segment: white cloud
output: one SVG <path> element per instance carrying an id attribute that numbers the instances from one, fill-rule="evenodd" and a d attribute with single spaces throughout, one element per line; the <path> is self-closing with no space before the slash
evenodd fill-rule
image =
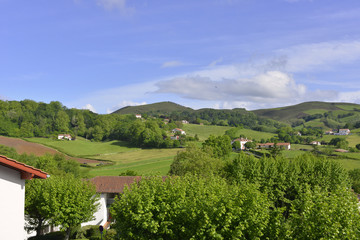
<path id="1" fill-rule="evenodd" d="M 345 102 L 356 103 L 360 104 L 360 91 L 354 91 L 352 92 L 342 92 L 338 94 L 337 101 L 340 102 Z"/>
<path id="2" fill-rule="evenodd" d="M 117 10 L 121 12 L 122 14 L 127 15 L 131 15 L 134 11 L 134 9 L 127 6 L 126 0 L 97 0 L 97 4 L 107 10 Z"/>
<path id="3" fill-rule="evenodd" d="M 178 61 L 167 61 L 169 62 L 164 62 L 161 67 L 164 68 L 175 67 L 179 66 L 184 65 L 182 62 Z"/>
<path id="4" fill-rule="evenodd" d="M 311 44 L 300 45 L 285 49 L 281 49 L 275 52 L 283 58 L 283 63 L 288 71 L 293 72 L 300 72 L 316 70 L 323 69 L 331 70 L 332 66 L 342 64 L 350 63 L 355 61 L 360 60 L 360 41 L 348 41 L 344 42 L 336 41 L 331 42 L 323 42 L 319 43 Z"/>
<path id="5" fill-rule="evenodd" d="M 82 107 L 82 109 L 86 109 L 91 111 L 95 113 L 96 113 L 96 111 L 94 107 L 90 104 L 86 104 L 86 105 Z"/>
<path id="6" fill-rule="evenodd" d="M 129 100 L 123 100 L 123 101 L 115 106 L 114 105 L 111 109 L 107 109 L 107 113 L 109 114 L 124 107 L 129 106 L 138 106 L 148 104 L 145 101 L 141 102 L 136 102 Z"/>
<path id="7" fill-rule="evenodd" d="M 209 64 L 209 67 L 213 67 L 217 65 L 223 61 L 223 58 L 222 57 L 214 61 Z"/>
<path id="8" fill-rule="evenodd" d="M 172 80 L 161 81 L 156 84 L 158 87 L 157 93 L 171 93 L 179 95 L 186 98 L 210 101 L 219 100 L 217 101 L 234 102 L 255 102 L 259 103 L 264 102 L 283 102 L 292 99 L 300 98 L 305 94 L 306 90 L 305 86 L 300 84 L 296 84 L 290 75 L 277 71 L 270 71 L 265 73 L 257 75 L 251 78 L 224 78 L 218 81 L 211 78 L 198 75 L 173 78 Z"/>

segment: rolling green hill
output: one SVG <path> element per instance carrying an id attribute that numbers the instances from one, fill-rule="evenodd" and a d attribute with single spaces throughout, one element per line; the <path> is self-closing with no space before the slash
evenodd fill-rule
<path id="1" fill-rule="evenodd" d="M 194 111 L 193 109 L 186 107 L 180 105 L 172 102 L 161 102 L 157 103 L 149 104 L 137 106 L 128 106 L 115 111 L 114 114 L 142 114 L 152 112 L 156 112 L 160 114 L 168 114 L 175 111 Z"/>
<path id="2" fill-rule="evenodd" d="M 339 103 L 317 102 L 306 102 L 300 104 L 278 108 L 254 110 L 253 112 L 259 116 L 262 117 L 268 118 L 282 122 L 287 123 L 298 125 L 303 124 L 309 127 L 318 127 L 329 128 L 342 126 L 347 123 L 354 123 L 360 120 L 360 105 L 351 103 Z"/>

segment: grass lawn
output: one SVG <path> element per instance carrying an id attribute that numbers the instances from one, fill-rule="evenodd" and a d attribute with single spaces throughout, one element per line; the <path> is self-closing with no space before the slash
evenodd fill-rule
<path id="1" fill-rule="evenodd" d="M 127 170 L 132 170 L 136 172 L 141 175 L 167 175 L 174 158 L 178 151 L 185 150 L 180 148 L 174 149 L 142 149 L 114 154 L 100 155 L 99 157 L 100 159 L 113 161 L 116 164 L 109 166 L 105 166 L 97 168 L 91 169 L 89 173 L 92 176 L 106 176 L 104 175 L 112 176 L 116 176 L 123 172 Z"/>
<path id="2" fill-rule="evenodd" d="M 188 136 L 195 136 L 195 134 L 197 134 L 199 138 L 200 141 L 204 141 L 211 135 L 219 136 L 220 135 L 224 135 L 225 131 L 232 128 L 232 127 L 221 126 L 207 125 L 187 124 L 183 124 L 183 125 L 182 129 L 185 131 Z"/>
<path id="3" fill-rule="evenodd" d="M 317 114 L 323 114 L 327 112 L 328 112 L 328 110 L 322 109 L 310 109 L 303 112 L 310 115 Z"/>
<path id="4" fill-rule="evenodd" d="M 240 135 L 244 135 L 246 138 L 259 141 L 262 139 L 269 139 L 278 135 L 276 134 L 266 132 L 262 132 L 249 129 L 239 129 L 238 133 L 239 137 Z"/>
<path id="5" fill-rule="evenodd" d="M 337 135 L 325 135 L 320 139 L 317 141 L 324 141 L 329 142 L 334 138 L 342 138 L 346 139 L 349 143 L 349 147 L 354 147 L 358 144 L 360 143 L 360 135 L 358 133 L 354 132 L 350 135 L 345 136 Z"/>
<path id="6" fill-rule="evenodd" d="M 30 142 L 39 143 L 53 148 L 59 150 L 59 151 L 71 156 L 82 157 L 92 157 L 103 154 L 109 154 L 126 152 L 131 151 L 137 150 L 140 148 L 135 148 L 130 146 L 127 142 L 121 141 L 116 140 L 107 142 L 94 142 L 78 137 L 75 141 L 55 140 L 47 138 L 30 138 L 24 139 Z"/>

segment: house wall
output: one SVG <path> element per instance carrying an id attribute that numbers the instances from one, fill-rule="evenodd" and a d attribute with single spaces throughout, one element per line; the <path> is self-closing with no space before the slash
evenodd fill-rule
<path id="1" fill-rule="evenodd" d="M 0 190 L 1 194 L 0 201 L 0 238 L 3 239 L 22 240 L 25 238 L 24 223 L 25 225 L 24 214 L 25 190 L 25 180 L 21 179 L 20 173 L 17 171 L 0 165 Z"/>
<path id="2" fill-rule="evenodd" d="M 95 219 L 91 221 L 84 223 L 81 224 L 81 226 L 92 225 L 104 225 L 107 221 L 107 210 L 106 206 L 107 198 L 107 194 L 105 193 L 101 194 L 100 193 L 100 198 L 97 203 L 99 204 L 98 206 L 98 210 L 96 211 L 94 215 Z"/>

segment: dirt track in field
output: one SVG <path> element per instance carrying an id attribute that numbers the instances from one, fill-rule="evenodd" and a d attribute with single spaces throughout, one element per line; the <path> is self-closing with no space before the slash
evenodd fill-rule
<path id="1" fill-rule="evenodd" d="M 33 154 L 37 156 L 41 156 L 47 153 L 52 154 L 63 154 L 56 150 L 45 146 L 40 144 L 28 142 L 21 139 L 5 137 L 4 136 L 0 136 L 0 145 L 4 145 L 6 146 L 15 148 L 18 153 L 21 154 L 25 153 L 28 154 Z M 66 158 L 75 160 L 81 163 L 104 163 L 100 161 L 81 158 L 77 158 L 68 156 L 64 154 Z"/>

